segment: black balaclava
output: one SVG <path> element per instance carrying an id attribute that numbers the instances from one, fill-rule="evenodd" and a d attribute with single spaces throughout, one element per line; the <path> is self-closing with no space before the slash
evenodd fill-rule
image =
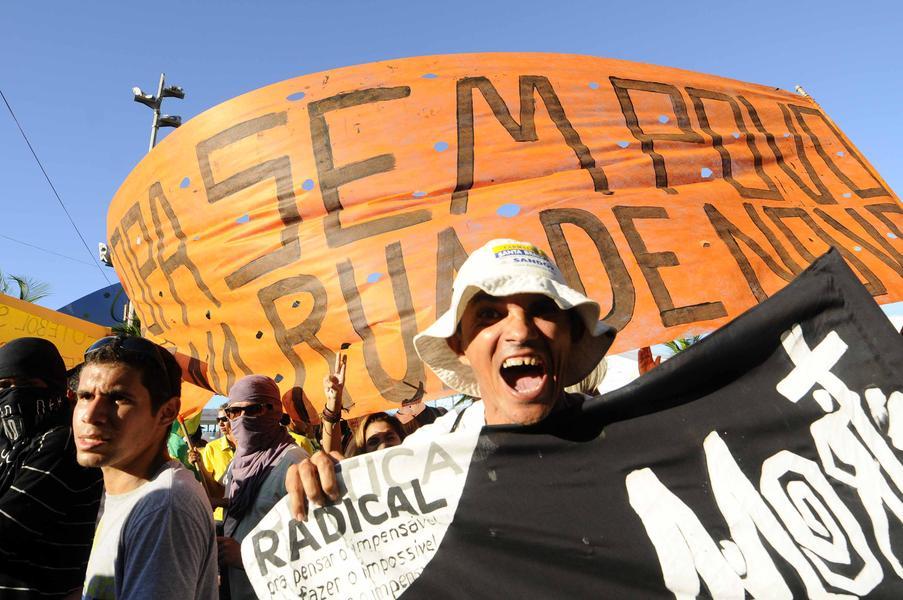
<path id="1" fill-rule="evenodd" d="M 21 384 L 0 390 L 0 494 L 4 493 L 13 480 L 28 447 L 39 434 L 56 426 L 68 424 L 69 420 L 68 404 L 66 400 L 66 369 L 62 358 L 54 345 L 49 341 L 39 338 L 19 338 L 0 347 L 0 378 L 41 379 L 48 387 Z"/>

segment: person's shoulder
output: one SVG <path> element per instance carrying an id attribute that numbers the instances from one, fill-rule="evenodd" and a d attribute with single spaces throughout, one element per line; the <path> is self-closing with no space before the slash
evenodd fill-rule
<path id="1" fill-rule="evenodd" d="M 203 497 L 203 490 L 191 472 L 184 467 L 177 461 L 171 460 L 166 463 L 154 476 L 148 483 L 143 496 L 153 496 L 155 500 L 152 504 L 160 508 L 172 506 L 184 506 L 186 502 L 192 502 Z M 154 508 L 152 505 L 147 508 Z"/>
<path id="2" fill-rule="evenodd" d="M 199 497 L 203 498 L 203 489 L 201 485 L 194 476 L 194 474 L 177 461 L 171 461 L 166 465 L 166 470 L 171 481 L 171 488 L 173 496 L 178 497 Z"/>
<path id="3" fill-rule="evenodd" d="M 152 519 L 165 513 L 176 514 L 188 514 L 199 517 L 203 516 L 210 512 L 205 493 L 193 474 L 176 461 L 168 461 L 146 485 L 140 499 L 135 505 L 132 516 L 134 520 Z"/>

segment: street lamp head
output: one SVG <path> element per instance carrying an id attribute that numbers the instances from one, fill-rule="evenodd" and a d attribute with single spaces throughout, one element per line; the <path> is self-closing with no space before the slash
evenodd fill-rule
<path id="1" fill-rule="evenodd" d="M 162 92 L 162 97 L 173 97 L 179 99 L 184 99 L 185 95 L 184 89 L 178 86 L 173 85 L 165 88 Z"/>
<path id="2" fill-rule="evenodd" d="M 152 95 L 145 92 L 136 86 L 132 88 L 134 101 L 141 103 L 151 108 L 156 109 L 158 106 L 158 99 Z"/>
<path id="3" fill-rule="evenodd" d="M 181 124 L 181 117 L 177 115 L 161 115 L 157 122 L 159 127 L 167 127 L 178 128 Z"/>

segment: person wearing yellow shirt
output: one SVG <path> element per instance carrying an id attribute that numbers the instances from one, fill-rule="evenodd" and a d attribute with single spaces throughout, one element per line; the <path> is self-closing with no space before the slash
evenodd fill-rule
<path id="1" fill-rule="evenodd" d="M 210 442 L 203 448 L 195 451 L 199 456 L 202 467 L 202 475 L 207 482 L 207 488 L 216 496 L 221 496 L 222 484 L 220 483 L 233 458 L 235 449 L 235 442 L 231 429 L 231 424 L 224 411 L 227 403 L 220 406 L 217 416 L 217 422 L 222 435 L 218 438 Z M 222 507 L 217 507 L 214 512 L 214 519 L 221 522 L 224 517 L 224 512 Z"/>
<path id="2" fill-rule="evenodd" d="M 318 449 L 312 440 L 317 437 L 314 435 L 308 436 L 312 428 L 309 423 L 302 421 L 291 419 L 290 423 L 287 428 L 289 434 L 297 444 L 312 456 Z"/>

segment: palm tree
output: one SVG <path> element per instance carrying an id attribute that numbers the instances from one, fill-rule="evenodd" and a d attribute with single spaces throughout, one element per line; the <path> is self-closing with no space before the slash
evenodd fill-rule
<path id="1" fill-rule="evenodd" d="M 681 337 L 663 344 L 670 349 L 674 355 L 685 350 L 700 340 L 702 336 L 698 335 L 693 335 L 695 336 Z"/>
<path id="2" fill-rule="evenodd" d="M 4 275 L 0 270 L 0 293 L 7 294 L 28 302 L 35 302 L 50 295 L 50 284 L 22 275 Z M 14 290 L 17 286 L 18 290 Z"/>
<path id="3" fill-rule="evenodd" d="M 131 322 L 125 322 L 114 325 L 111 329 L 114 334 L 135 337 L 143 337 L 140 321 L 137 317 Z"/>

